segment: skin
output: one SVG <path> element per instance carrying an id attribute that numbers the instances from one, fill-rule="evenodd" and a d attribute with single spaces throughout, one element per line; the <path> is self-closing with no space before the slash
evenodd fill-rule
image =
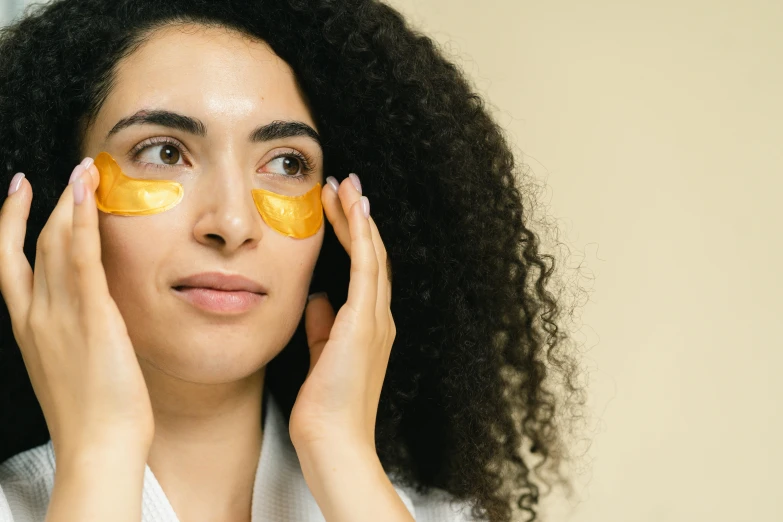
<path id="1" fill-rule="evenodd" d="M 348 302 L 336 314 L 326 298 L 307 299 L 308 288 L 323 240 L 324 229 L 304 240 L 285 237 L 266 226 L 255 208 L 249 189 L 276 187 L 282 193 L 300 194 L 323 180 L 322 153 L 316 142 L 302 136 L 252 144 L 247 137 L 255 127 L 277 120 L 295 120 L 316 127 L 288 66 L 265 44 L 222 29 L 187 26 L 156 30 L 143 46 L 119 64 L 115 85 L 93 124 L 85 132 L 82 152 L 89 158 L 104 150 L 112 154 L 129 176 L 184 180 L 186 198 L 176 207 L 161 214 L 128 218 L 98 213 L 93 197 L 99 179 L 95 166 L 78 167 L 40 236 L 34 276 L 21 251 L 33 187 L 24 179 L 4 203 L 0 219 L 0 287 L 10 310 L 15 334 L 52 435 L 59 462 L 48 520 L 138 519 L 138 502 L 145 459 L 156 474 L 180 520 L 249 521 L 252 489 L 261 443 L 261 406 L 265 365 L 285 347 L 304 312 L 312 365 L 292 411 L 289 430 L 308 485 L 327 521 L 380 520 L 413 521 L 385 474 L 375 452 L 374 427 L 380 393 L 396 329 L 389 309 L 391 296 L 386 251 L 358 186 L 348 177 L 334 190 L 327 182 L 321 195 L 325 214 L 352 260 Z M 175 298 L 170 288 L 180 277 L 212 270 L 240 273 L 267 286 L 266 300 L 246 314 L 229 318 L 206 314 Z M 108 131 L 120 120 L 144 109 L 170 110 L 201 120 L 208 129 L 204 138 L 157 125 L 136 125 L 107 138 Z M 160 143 L 142 151 L 137 160 L 159 164 L 166 169 L 146 170 L 126 156 L 136 144 L 159 135 L 177 139 L 183 156 L 174 167 L 160 159 Z M 295 149 L 314 160 L 312 176 L 302 183 L 284 179 L 281 161 L 270 161 L 276 153 Z M 260 187 L 255 172 L 264 173 Z"/>
<path id="2" fill-rule="evenodd" d="M 184 179 L 186 197 L 177 207 L 157 215 L 130 218 L 99 213 L 103 264 L 111 292 L 126 322 L 150 395 L 155 416 L 155 435 L 147 461 L 167 492 L 175 510 L 187 519 L 200 512 L 218 519 L 249 507 L 257 460 L 247 456 L 259 454 L 262 438 L 260 416 L 264 369 L 292 336 L 304 308 L 312 274 L 323 240 L 324 227 L 314 236 L 300 240 L 284 237 L 265 225 L 254 206 L 250 189 L 266 187 L 254 185 L 253 171 L 285 176 L 281 161 L 268 162 L 277 153 L 293 147 L 318 161 L 309 181 L 263 181 L 272 188 L 305 192 L 323 180 L 321 148 L 306 137 L 251 144 L 247 137 L 256 126 L 276 120 L 295 120 L 316 127 L 298 90 L 291 69 L 263 43 L 247 41 L 221 30 L 197 31 L 161 30 L 118 67 L 115 86 L 84 138 L 83 156 L 94 157 L 103 150 L 115 157 L 127 175 L 139 178 Z M 216 320 L 172 295 L 171 284 L 184 276 L 214 270 L 239 273 L 264 285 L 269 292 L 265 302 L 235 320 Z M 106 139 L 111 128 L 121 119 L 143 109 L 165 109 L 199 119 L 208 127 L 206 138 L 157 125 L 133 125 Z M 140 142 L 158 136 L 171 136 L 185 145 L 176 166 L 166 164 L 160 157 L 165 144 L 156 144 L 142 152 L 139 161 L 164 166 L 161 170 L 132 163 L 126 156 Z"/>
<path id="3" fill-rule="evenodd" d="M 185 180 L 185 197 L 179 205 L 161 214 L 129 218 L 99 213 L 103 264 L 111 292 L 124 318 L 149 391 L 155 415 L 155 432 L 148 463 L 165 488 L 175 510 L 186 518 L 197 513 L 213 514 L 215 520 L 249 507 L 257 460 L 249 457 L 261 451 L 260 409 L 265 365 L 278 354 L 293 334 L 305 305 L 309 285 L 323 240 L 323 228 L 314 236 L 300 240 L 284 237 L 265 225 L 254 206 L 250 189 L 261 188 L 305 192 L 324 179 L 321 147 L 304 137 L 252 144 L 247 137 L 256 126 L 276 120 L 296 120 L 316 128 L 289 67 L 262 42 L 252 42 L 221 30 L 166 30 L 153 34 L 146 44 L 120 64 L 114 87 L 84 139 L 83 156 L 95 157 L 101 150 L 111 153 L 129 177 Z M 264 285 L 269 292 L 265 302 L 235 320 L 216 320 L 172 295 L 171 284 L 184 276 L 214 270 L 239 273 Z M 157 125 L 133 125 L 106 139 L 111 128 L 120 120 L 144 109 L 165 109 L 199 119 L 207 126 L 206 138 Z M 291 147 L 318 161 L 308 182 L 264 180 L 265 186 L 254 185 L 253 172 L 286 175 L 280 160 L 268 160 Z M 162 170 L 132 163 L 126 156 L 138 143 L 157 136 L 173 137 L 185 145 L 176 166 L 166 164 L 159 155 L 166 144 L 156 144 L 141 152 L 140 161 L 165 166 Z"/>

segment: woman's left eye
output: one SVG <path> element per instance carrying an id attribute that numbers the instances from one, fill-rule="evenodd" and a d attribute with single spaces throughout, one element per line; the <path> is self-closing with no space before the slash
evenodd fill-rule
<path id="1" fill-rule="evenodd" d="M 273 167 L 277 167 L 277 172 L 282 172 L 285 176 L 292 177 L 298 176 L 305 168 L 303 161 L 293 154 L 286 154 L 273 159 L 266 164 Z"/>

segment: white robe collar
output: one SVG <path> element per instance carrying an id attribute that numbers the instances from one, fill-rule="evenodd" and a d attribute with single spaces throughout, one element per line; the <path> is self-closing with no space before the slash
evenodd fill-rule
<path id="1" fill-rule="evenodd" d="M 284 417 L 272 395 L 270 394 L 265 403 L 266 411 L 264 421 L 262 444 L 253 487 L 251 511 L 251 522 L 265 522 L 273 520 L 277 522 L 326 522 L 304 479 L 296 452 L 290 440 Z M 180 522 L 163 489 L 148 465 L 145 468 L 142 502 L 142 522 Z M 393 485 L 404 503 L 415 519 L 414 505 L 409 495 L 398 486 Z"/>

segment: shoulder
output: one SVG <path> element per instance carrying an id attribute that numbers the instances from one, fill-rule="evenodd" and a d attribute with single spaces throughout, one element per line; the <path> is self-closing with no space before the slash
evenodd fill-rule
<path id="1" fill-rule="evenodd" d="M 45 444 L 15 455 L 0 464 L 0 522 L 28 521 L 35 522 L 44 520 L 54 482 L 54 474 L 55 468 L 53 452 L 50 441 Z"/>

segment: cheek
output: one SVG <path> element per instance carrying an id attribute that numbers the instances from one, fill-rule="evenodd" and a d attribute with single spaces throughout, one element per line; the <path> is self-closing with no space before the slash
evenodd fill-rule
<path id="1" fill-rule="evenodd" d="M 278 290 L 290 294 L 286 299 L 295 299 L 298 303 L 299 299 L 306 299 L 313 272 L 318 259 L 323 241 L 323 226 L 321 231 L 309 238 L 297 240 L 282 238 L 277 247 L 273 249 L 275 273 L 268 275 L 272 277 L 272 284 L 276 279 Z"/>
<path id="2" fill-rule="evenodd" d="M 162 239 L 167 236 L 164 231 L 145 223 L 142 217 L 129 218 L 100 214 L 99 228 L 101 237 L 101 256 L 109 287 L 113 296 L 127 299 L 131 291 L 140 289 L 153 282 L 158 260 L 164 256 L 155 249 L 170 243 Z M 149 238 L 158 238 L 150 242 Z"/>
<path id="3" fill-rule="evenodd" d="M 259 278 L 267 284 L 270 292 L 269 301 L 253 324 L 262 338 L 268 339 L 270 346 L 279 351 L 289 342 L 301 320 L 307 300 L 313 273 L 321 248 L 323 233 L 320 232 L 310 238 L 302 239 L 293 239 L 288 237 L 267 235 L 261 241 L 261 246 L 255 261 L 259 267 L 257 273 Z"/>

